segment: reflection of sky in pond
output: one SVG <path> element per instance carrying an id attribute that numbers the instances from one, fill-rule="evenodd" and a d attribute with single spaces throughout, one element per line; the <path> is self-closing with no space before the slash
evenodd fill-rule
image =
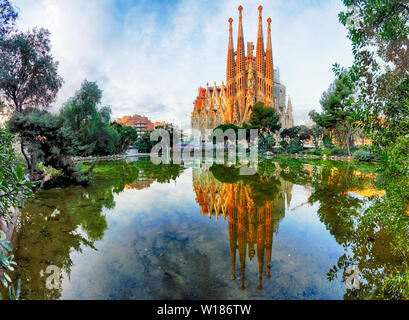
<path id="1" fill-rule="evenodd" d="M 228 217 L 225 221 L 222 215 L 208 215 L 197 193 L 200 183 L 204 187 L 210 180 L 210 186 L 215 184 L 212 176 L 190 168 L 183 171 L 176 179 L 166 183 L 151 182 L 147 188 L 125 188 L 113 196 L 115 205 L 110 209 L 104 208 L 101 215 L 105 216 L 107 227 L 102 238 L 93 242 L 93 247 L 81 244 L 82 252 L 72 249 L 68 251 L 71 264 L 69 275 L 65 271 L 59 291 L 62 299 L 343 299 L 346 289 L 341 276 L 328 282 L 327 273 L 344 253 L 344 249 L 335 239 L 317 214 L 321 202 L 308 203 L 312 187 L 289 183 L 280 178 L 278 192 L 273 201 L 273 236 L 271 254 L 271 278 L 267 278 L 269 263 L 264 253 L 262 267 L 262 290 L 259 286 L 259 266 L 257 244 L 252 260 L 247 247 L 244 269 L 245 273 L 245 290 L 241 290 L 242 273 L 238 251 L 235 260 L 235 271 L 236 279 L 232 280 L 231 248 Z M 26 272 L 31 273 L 30 260 L 35 263 L 36 242 L 30 241 L 33 253 L 23 254 L 17 250 L 16 257 L 25 260 Z M 25 292 L 27 298 L 38 296 L 36 290 L 48 290 L 44 288 L 36 288 L 32 283 L 32 288 Z M 71 194 L 72 188 L 58 190 L 62 202 L 66 194 Z M 24 235 L 24 226 L 21 232 L 21 246 L 30 240 L 30 235 Z M 35 274 L 30 274 L 31 278 L 40 278 Z M 217 181 L 220 187 L 227 185 Z M 215 195 L 223 195 L 219 189 Z"/>

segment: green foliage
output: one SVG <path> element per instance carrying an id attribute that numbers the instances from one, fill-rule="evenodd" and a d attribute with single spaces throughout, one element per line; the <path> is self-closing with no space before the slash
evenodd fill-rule
<path id="1" fill-rule="evenodd" d="M 150 132 L 145 132 L 141 137 L 137 139 L 138 140 L 134 143 L 134 147 L 138 150 L 139 153 L 150 153 L 151 149 L 158 143 L 150 140 Z"/>
<path id="2" fill-rule="evenodd" d="M 337 139 L 341 147 L 346 147 L 348 151 L 348 154 L 351 154 L 350 148 L 353 143 L 354 128 L 356 120 L 356 104 L 354 96 L 355 94 L 353 87 L 346 84 L 346 83 L 342 77 L 340 79 L 336 79 L 326 92 L 323 93 L 320 101 L 322 108 L 322 113 L 318 113 L 314 111 L 310 112 L 311 119 L 320 127 L 329 132 L 333 132 L 333 137 Z"/>
<path id="3" fill-rule="evenodd" d="M 396 273 L 388 277 L 383 283 L 382 287 L 377 289 L 372 297 L 373 299 L 390 300 L 409 300 L 409 273 Z"/>
<path id="4" fill-rule="evenodd" d="M 364 149 L 359 149 L 353 153 L 353 156 L 354 160 L 361 161 L 365 162 L 378 161 L 380 160 L 378 155 L 368 150 Z"/>
<path id="5" fill-rule="evenodd" d="M 286 152 L 293 154 L 294 153 L 298 153 L 303 151 L 303 142 L 312 139 L 313 131 L 307 127 L 303 125 L 299 126 L 295 126 L 291 128 L 287 128 L 283 130 L 280 134 L 281 138 L 284 140 L 280 142 L 282 147 L 286 149 Z"/>
<path id="6" fill-rule="evenodd" d="M 50 53 L 50 33 L 45 29 L 36 29 L 26 32 L 14 32 L 8 37 L 4 38 L 0 38 L 0 94 L 6 106 L 18 112 L 22 112 L 29 108 L 48 107 L 54 100 L 59 89 L 62 85 L 63 81 L 57 72 L 58 63 L 54 61 L 53 57 Z"/>
<path id="7" fill-rule="evenodd" d="M 293 139 L 292 139 L 289 144 L 285 151 L 288 153 L 293 154 L 298 153 L 303 150 L 303 144 L 299 138 L 297 137 Z"/>
<path id="8" fill-rule="evenodd" d="M 159 137 L 159 139 L 155 141 L 150 141 L 151 131 L 146 131 L 142 136 L 138 138 L 134 144 L 134 147 L 141 153 L 150 153 L 152 148 L 162 140 L 162 137 Z M 180 132 L 177 132 L 177 130 L 173 128 L 168 128 L 170 129 L 161 129 L 166 131 L 169 136 L 169 139 L 170 147 L 173 148 L 174 139 L 174 135 L 176 134 L 180 135 Z M 176 138 L 176 142 L 177 140 L 181 138 Z"/>
<path id="9" fill-rule="evenodd" d="M 312 138 L 312 130 L 306 126 L 304 125 L 300 125 L 302 126 L 299 126 L 300 129 L 298 133 L 298 138 L 302 141 L 306 141 Z"/>
<path id="10" fill-rule="evenodd" d="M 0 3 L 0 39 L 2 39 L 8 35 L 14 28 L 15 21 L 18 16 L 18 14 L 16 10 L 12 5 L 9 0 L 1 0 Z"/>
<path id="11" fill-rule="evenodd" d="M 331 150 L 327 149 L 323 150 L 321 154 L 326 156 L 330 156 L 331 154 Z"/>
<path id="12" fill-rule="evenodd" d="M 256 127 L 246 123 L 243 123 L 242 127 L 240 127 L 234 124 L 228 123 L 226 124 L 222 124 L 218 126 L 213 130 L 212 134 L 214 134 L 217 129 L 222 130 L 224 134 L 228 130 L 233 130 L 235 133 L 236 141 L 238 142 L 239 137 L 238 132 L 239 134 L 239 130 L 245 130 L 246 134 L 246 139 L 250 144 L 250 130 L 253 129 L 257 129 Z M 259 149 L 264 150 L 264 144 L 265 140 L 263 135 L 259 129 L 258 141 L 259 145 Z M 217 137 L 213 136 L 213 143 L 216 143 L 216 138 Z M 229 137 L 225 136 L 225 142 L 227 142 L 228 138 Z"/>
<path id="13" fill-rule="evenodd" d="M 225 132 L 230 129 L 234 130 L 235 134 L 236 132 L 236 138 L 238 135 L 238 129 L 244 129 L 234 124 L 229 123 L 227 124 L 222 124 L 216 127 L 213 131 L 214 133 L 214 131 L 219 129 Z"/>
<path id="14" fill-rule="evenodd" d="M 41 163 L 45 166 L 50 166 L 58 170 L 62 170 L 63 174 L 69 179 L 77 183 L 86 183 L 88 180 L 87 176 L 80 173 L 80 172 L 70 157 L 75 154 L 75 148 L 74 133 L 70 129 L 63 126 L 61 118 L 46 111 L 32 110 L 30 113 L 24 114 L 16 112 L 9 121 L 8 124 L 11 132 L 19 135 L 21 142 L 22 151 L 25 156 L 27 162 L 31 180 L 40 180 L 44 178 L 46 172 Z M 29 156 L 25 153 L 28 152 Z"/>
<path id="15" fill-rule="evenodd" d="M 348 156 L 348 150 L 339 148 L 338 147 L 334 147 L 330 149 L 330 155 L 335 156 Z"/>
<path id="16" fill-rule="evenodd" d="M 312 155 L 321 156 L 323 151 L 322 149 L 312 149 L 314 150 L 309 150 L 307 153 L 307 154 Z"/>
<path id="17" fill-rule="evenodd" d="M 409 6 L 406 0 L 381 1 L 377 0 L 343 0 L 347 9 L 339 14 L 339 20 L 348 30 L 348 37 L 351 41 L 354 60 L 353 65 L 347 69 L 342 69 L 338 64 L 334 65 L 334 70 L 338 76 L 342 76 L 345 83 L 356 88 L 359 93 L 358 101 L 357 118 L 363 131 L 372 139 L 374 151 L 379 154 L 383 165 L 382 171 L 385 178 L 381 178 L 382 186 L 386 191 L 386 195 L 380 199 L 367 211 L 365 218 L 383 228 L 393 237 L 393 247 L 404 261 L 409 257 L 409 238 L 408 234 L 409 220 L 407 214 L 409 210 L 409 162 L 409 70 Z M 409 282 L 400 280 L 405 279 L 407 272 L 407 265 L 405 270 L 395 271 L 385 282 L 387 290 L 393 296 L 402 297 L 401 291 L 408 292 Z M 401 279 L 396 281 L 390 279 Z"/>
<path id="18" fill-rule="evenodd" d="M 3 287 L 8 290 L 8 296 L 10 300 L 18 300 L 20 296 L 21 290 L 21 282 L 20 278 L 17 282 L 17 286 L 15 290 L 10 274 L 10 272 L 14 272 L 15 268 L 17 264 L 14 260 L 14 255 L 11 253 L 13 249 L 11 242 L 7 240 L 5 234 L 0 230 L 0 272 L 3 274 L 0 274 L 0 282 Z M 0 300 L 4 299 L 0 293 Z"/>
<path id="19" fill-rule="evenodd" d="M 331 149 L 334 145 L 331 138 L 327 133 L 323 138 L 323 143 L 325 147 L 329 149 L 330 147 Z"/>
<path id="20" fill-rule="evenodd" d="M 316 149 L 320 148 L 319 147 L 321 137 L 322 138 L 324 130 L 322 127 L 316 124 L 314 124 L 310 130 L 311 136 L 311 138 Z"/>
<path id="21" fill-rule="evenodd" d="M 261 132 L 265 132 L 271 134 L 281 129 L 281 125 L 279 123 L 279 117 L 276 113 L 274 108 L 265 107 L 263 102 L 257 102 L 253 107 L 252 112 L 249 123 L 253 128 L 257 129 Z"/>
<path id="22" fill-rule="evenodd" d="M 23 154 L 27 162 L 31 180 L 42 180 L 45 175 L 45 168 L 40 167 L 41 163 L 45 166 L 50 166 L 63 172 L 64 176 L 73 182 L 82 184 L 89 182 L 86 174 L 82 173 L 72 160 L 72 156 L 85 155 L 108 155 L 123 151 L 137 138 L 137 133 L 133 128 L 123 127 L 117 124 L 111 126 L 110 121 L 111 108 L 107 107 L 96 108 L 100 101 L 102 92 L 95 83 L 84 81 L 80 89 L 73 98 L 69 100 L 57 116 L 46 111 L 40 111 L 33 109 L 26 109 L 24 114 L 16 111 L 8 123 L 11 133 L 19 135 Z"/>
<path id="23" fill-rule="evenodd" d="M 381 1 L 373 0 L 366 1 L 343 1 L 347 9 L 339 15 L 340 22 L 348 28 L 348 37 L 352 43 L 354 62 L 351 68 L 345 70 L 336 64 L 333 68 L 337 75 L 346 74 L 344 81 L 353 84 L 360 92 L 358 103 L 360 107 L 358 114 L 363 130 L 370 136 L 382 153 L 387 153 L 386 149 L 394 143 L 396 139 L 409 132 L 409 44 L 409 36 L 408 17 L 409 7 L 406 0 Z M 354 18 L 355 24 L 350 22 L 352 16 Z"/>
<path id="24" fill-rule="evenodd" d="M 29 182 L 28 178 L 24 173 L 24 168 L 20 165 L 16 166 L 16 155 L 12 146 L 13 136 L 3 129 L 0 129 L 0 169 L 1 167 L 0 176 L 0 216 L 9 219 L 9 213 L 8 209 L 12 207 L 20 207 L 24 200 L 31 196 L 31 188 L 33 184 Z"/>
<path id="25" fill-rule="evenodd" d="M 297 137 L 301 129 L 300 126 L 294 126 L 296 127 L 288 128 L 283 129 L 281 133 L 280 134 L 281 138 L 284 139 L 288 137 L 289 139 L 293 139 Z"/>
<path id="26" fill-rule="evenodd" d="M 266 137 L 264 139 L 264 149 L 268 151 L 274 150 L 273 149 L 276 144 L 276 141 L 274 137 L 271 135 L 266 135 Z"/>
<path id="27" fill-rule="evenodd" d="M 64 127 L 73 132 L 74 145 L 77 146 L 74 150 L 74 154 L 83 156 L 92 155 L 108 155 L 113 154 L 116 150 L 121 149 L 121 137 L 119 132 L 110 125 L 111 108 L 107 107 L 98 108 L 102 96 L 102 92 L 96 83 L 85 80 L 82 84 L 80 90 L 71 98 L 68 101 L 60 111 L 60 117 L 63 122 Z M 123 139 L 128 140 L 123 135 Z"/>
<path id="28" fill-rule="evenodd" d="M 289 143 L 287 141 L 283 140 L 279 142 L 279 143 L 281 147 L 281 148 L 286 149 L 289 145 Z"/>
<path id="29" fill-rule="evenodd" d="M 234 130 L 236 135 L 236 139 L 238 139 L 238 131 L 242 129 L 246 130 L 246 139 L 250 144 L 250 130 L 254 129 L 258 130 L 258 149 L 261 151 L 268 151 L 272 150 L 276 143 L 275 139 L 273 135 L 276 131 L 280 130 L 281 126 L 279 123 L 279 118 L 274 109 L 273 108 L 265 107 L 263 102 L 257 102 L 253 107 L 252 112 L 249 123 L 243 123 L 242 128 L 234 124 L 223 124 L 214 129 L 213 132 L 217 129 L 221 129 L 224 133 L 225 132 L 230 129 Z M 224 139 L 227 140 L 227 137 Z"/>
<path id="30" fill-rule="evenodd" d="M 0 215 L 7 223 L 11 222 L 9 209 L 15 207 L 19 208 L 32 193 L 31 188 L 35 184 L 32 184 L 24 173 L 24 167 L 16 165 L 16 155 L 12 146 L 13 140 L 13 136 L 3 129 L 0 129 Z M 21 287 L 21 283 L 19 280 L 15 290 L 8 272 L 13 272 L 16 264 L 13 259 L 15 257 L 11 254 L 12 248 L 11 242 L 7 240 L 3 231 L 0 231 L 0 271 L 3 273 L 0 276 L 0 281 L 4 288 L 9 289 L 9 299 L 18 299 L 20 294 Z M 0 299 L 2 298 L 0 294 Z"/>
<path id="31" fill-rule="evenodd" d="M 118 123 L 115 122 L 110 124 L 119 135 L 119 142 L 116 147 L 115 149 L 116 153 L 122 154 L 123 153 L 132 145 L 137 141 L 138 136 L 137 132 L 133 127 L 125 126 L 122 125 Z"/>

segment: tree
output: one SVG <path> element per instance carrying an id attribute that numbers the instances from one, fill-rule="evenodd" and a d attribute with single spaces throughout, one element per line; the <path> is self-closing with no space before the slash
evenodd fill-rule
<path id="1" fill-rule="evenodd" d="M 359 105 L 358 113 L 362 127 L 375 143 L 382 153 L 387 153 L 387 148 L 393 146 L 397 139 L 409 132 L 409 111 L 408 104 L 409 88 L 409 6 L 406 0 L 379 1 L 373 0 L 364 1 L 359 0 L 343 0 L 347 10 L 339 14 L 339 21 L 348 28 L 348 37 L 352 43 L 354 62 L 351 68 L 343 69 L 336 63 L 333 67 L 337 75 L 346 74 L 344 81 L 348 82 L 359 90 Z"/>
<path id="2" fill-rule="evenodd" d="M 322 109 L 322 113 L 320 114 L 314 111 L 310 112 L 310 116 L 317 125 L 326 129 L 333 134 L 333 137 L 337 138 L 340 145 L 346 147 L 350 156 L 352 151 L 350 149 L 353 142 L 354 127 L 353 126 L 356 121 L 355 116 L 356 108 L 354 98 L 354 91 L 352 87 L 346 84 L 343 78 L 335 80 L 330 86 L 328 90 L 324 92 L 320 100 L 320 102 Z"/>
<path id="3" fill-rule="evenodd" d="M 264 140 L 264 149 L 270 151 L 273 149 L 276 144 L 276 139 L 271 135 L 266 135 L 265 139 Z"/>
<path id="4" fill-rule="evenodd" d="M 394 250 L 400 253 L 403 261 L 407 259 L 409 252 L 409 236 L 407 232 L 409 225 L 409 186 L 407 182 L 409 178 L 409 134 L 409 6 L 407 0 L 392 0 L 388 1 L 370 0 L 343 0 L 346 9 L 339 14 L 339 20 L 348 29 L 348 37 L 351 41 L 354 59 L 353 64 L 349 69 L 341 68 L 338 64 L 334 64 L 334 71 L 339 76 L 350 86 L 354 86 L 359 93 L 356 113 L 361 127 L 366 135 L 370 137 L 373 142 L 373 147 L 381 156 L 384 174 L 387 178 L 383 180 L 382 186 L 386 191 L 386 195 L 377 201 L 366 213 L 365 217 L 385 228 L 393 237 Z M 397 283 L 402 283 L 401 279 L 409 277 L 408 266 L 406 266 L 406 274 L 393 273 L 389 282 L 394 285 L 386 291 L 379 293 L 381 298 L 385 298 L 393 292 L 398 292 L 398 296 L 409 297 L 409 287 L 406 280 L 404 287 L 396 287 Z"/>
<path id="5" fill-rule="evenodd" d="M 284 139 L 288 138 L 289 139 L 293 139 L 297 137 L 298 137 L 299 133 L 301 128 L 298 126 L 294 126 L 296 127 L 287 128 L 283 129 L 281 133 L 280 134 L 281 138 Z"/>
<path id="6" fill-rule="evenodd" d="M 81 85 L 81 88 L 76 92 L 74 96 L 67 101 L 64 106 L 60 111 L 60 113 L 66 124 L 70 126 L 72 130 L 79 131 L 84 124 L 93 120 L 97 117 L 98 112 L 97 109 L 97 105 L 100 104 L 102 96 L 102 92 L 98 87 L 97 83 L 84 80 Z"/>
<path id="7" fill-rule="evenodd" d="M 150 153 L 152 148 L 156 145 L 157 142 L 153 141 L 150 140 L 150 133 L 151 132 L 147 131 L 140 137 L 137 140 L 134 144 L 134 146 L 138 151 L 140 153 Z"/>
<path id="8" fill-rule="evenodd" d="M 116 131 L 119 135 L 119 142 L 116 148 L 116 152 L 120 153 L 120 154 L 126 151 L 129 147 L 135 143 L 138 138 L 138 135 L 136 130 L 132 127 L 128 126 L 124 126 L 114 121 L 111 125 Z"/>
<path id="9" fill-rule="evenodd" d="M 10 33 L 14 26 L 15 20 L 17 19 L 18 15 L 18 14 L 15 9 L 11 4 L 9 0 L 0 0 L 0 39 L 2 39 L 7 35 Z"/>
<path id="10" fill-rule="evenodd" d="M 87 172 L 81 172 L 81 165 L 76 165 L 71 158 L 75 153 L 74 134 L 71 130 L 62 126 L 62 120 L 58 115 L 54 115 L 46 111 L 41 111 L 33 109 L 30 113 L 24 114 L 16 112 L 9 121 L 8 124 L 11 132 L 18 135 L 22 143 L 27 150 L 23 149 L 22 150 L 27 162 L 31 180 L 39 180 L 44 179 L 46 172 L 39 164 L 52 167 L 63 172 L 64 176 L 72 182 L 83 184 L 88 183 L 88 175 L 91 170 Z"/>
<path id="11" fill-rule="evenodd" d="M 216 136 L 214 136 L 214 132 L 215 134 L 216 130 L 220 130 L 224 133 L 228 130 L 233 130 L 235 133 L 236 143 L 238 139 L 238 133 L 240 129 L 244 129 L 234 124 L 229 123 L 225 124 L 221 124 L 214 129 L 212 133 L 213 135 L 213 143 L 216 143 Z M 224 138 L 225 147 L 229 139 L 226 135 Z"/>
<path id="12" fill-rule="evenodd" d="M 319 147 L 320 139 L 322 138 L 323 134 L 323 128 L 320 126 L 316 124 L 314 124 L 311 128 L 311 137 L 314 145 L 317 150 Z"/>
<path id="13" fill-rule="evenodd" d="M 283 140 L 280 144 L 287 152 L 291 153 L 295 153 L 299 152 L 303 150 L 303 143 L 308 140 L 312 138 L 312 130 L 302 124 L 301 126 L 296 126 L 289 128 L 284 129 L 280 134 L 280 135 Z"/>
<path id="14" fill-rule="evenodd" d="M 50 51 L 49 31 L 45 29 L 33 29 L 32 31 L 24 32 L 17 32 L 6 38 L 0 39 L 0 91 L 1 97 L 7 107 L 18 112 L 23 112 L 28 108 L 47 108 L 54 100 L 59 89 L 62 85 L 63 81 L 57 72 L 58 63 L 54 61 Z"/>
<path id="15" fill-rule="evenodd" d="M 258 101 L 254 106 L 251 114 L 249 124 L 260 131 L 260 135 L 263 133 L 273 134 L 277 131 L 280 130 L 281 126 L 279 123 L 279 117 L 276 113 L 274 108 L 264 106 L 264 103 Z"/>
<path id="16" fill-rule="evenodd" d="M 120 142 L 120 135 L 110 124 L 111 108 L 106 106 L 98 109 L 102 96 L 102 92 L 99 88 L 96 82 L 91 82 L 84 80 L 80 88 L 73 97 L 68 100 L 60 111 L 60 116 L 63 121 L 63 125 L 74 132 L 74 140 L 77 147 L 74 151 L 76 155 L 105 155 L 114 153 Z"/>
<path id="17" fill-rule="evenodd" d="M 312 133 L 311 129 L 310 129 L 306 126 L 305 125 L 301 125 L 300 128 L 298 135 L 299 139 L 304 142 L 310 140 L 312 137 Z"/>

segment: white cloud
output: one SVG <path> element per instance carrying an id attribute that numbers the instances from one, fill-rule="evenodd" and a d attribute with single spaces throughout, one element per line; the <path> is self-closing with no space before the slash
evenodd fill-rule
<path id="1" fill-rule="evenodd" d="M 154 121 L 174 119 L 188 126 L 193 103 L 198 87 L 214 81 L 220 82 L 225 79 L 228 32 L 228 18 L 233 16 L 235 39 L 237 35 L 238 2 L 233 0 L 213 3 L 189 0 L 180 1 L 165 13 L 155 9 L 149 10 L 149 1 L 137 1 L 124 12 L 115 11 L 114 0 L 43 0 L 37 1 L 21 0 L 16 4 L 20 9 L 19 28 L 26 29 L 37 25 L 50 29 L 54 56 L 60 63 L 60 73 L 66 82 L 56 101 L 56 109 L 78 89 L 83 79 L 97 81 L 103 90 L 103 103 L 112 107 L 114 117 L 135 113 L 146 114 Z M 273 44 L 275 63 L 280 69 L 281 78 L 293 100 L 296 121 L 301 122 L 312 108 L 319 109 L 319 97 L 333 79 L 331 66 L 335 61 L 347 66 L 352 60 L 349 44 L 344 29 L 337 21 L 337 14 L 342 8 L 339 1 L 325 1 L 319 6 L 305 7 L 305 0 L 277 0 L 264 3 L 264 28 L 266 37 L 266 18 L 271 15 L 273 22 Z M 245 41 L 256 42 L 257 34 L 258 13 L 257 8 L 261 1 L 245 1 L 243 15 Z"/>

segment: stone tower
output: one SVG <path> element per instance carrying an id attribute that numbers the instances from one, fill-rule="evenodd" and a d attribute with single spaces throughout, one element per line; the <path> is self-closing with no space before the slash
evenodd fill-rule
<path id="1" fill-rule="evenodd" d="M 236 70 L 236 86 L 237 90 L 236 97 L 237 104 L 233 120 L 233 123 L 241 123 L 241 114 L 243 114 L 245 106 L 245 102 L 247 85 L 247 75 L 245 53 L 244 41 L 242 19 L 242 13 L 243 7 L 239 6 L 239 21 L 238 34 L 237 47 Z"/>
<path id="2" fill-rule="evenodd" d="M 236 86 L 235 81 L 236 81 L 235 72 L 236 67 L 235 58 L 232 30 L 232 24 L 233 20 L 231 17 L 229 20 L 229 41 L 228 48 L 227 65 L 227 69 L 226 76 L 227 74 L 226 85 L 226 95 L 228 106 L 225 115 L 225 121 L 233 122 L 234 116 L 233 118 L 235 102 L 234 96 L 235 97 Z"/>
<path id="3" fill-rule="evenodd" d="M 262 11 L 263 7 L 259 5 L 258 11 L 259 9 L 259 25 L 258 30 L 256 59 L 257 89 L 257 100 L 261 101 L 264 99 L 265 87 L 265 74 L 266 76 L 265 69 L 266 71 L 265 59 L 264 44 L 262 26 Z"/>
<path id="4" fill-rule="evenodd" d="M 267 48 L 266 53 L 266 75 L 265 79 L 266 97 L 266 102 L 265 100 L 266 105 L 272 106 L 275 107 L 276 111 L 280 111 L 277 105 L 275 105 L 274 92 L 274 69 L 272 49 L 271 34 L 271 22 L 273 21 L 269 17 L 267 21 L 268 23 Z"/>

